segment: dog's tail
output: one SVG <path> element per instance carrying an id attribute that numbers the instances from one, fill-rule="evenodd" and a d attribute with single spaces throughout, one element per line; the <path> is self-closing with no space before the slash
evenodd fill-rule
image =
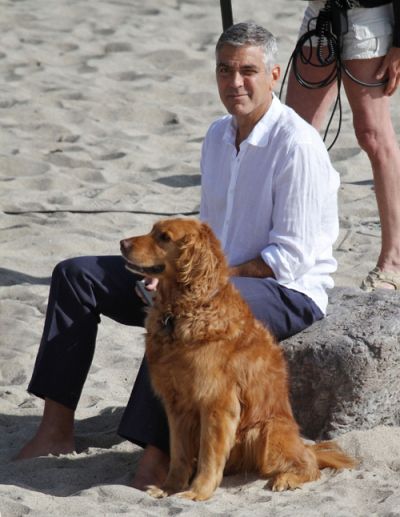
<path id="1" fill-rule="evenodd" d="M 319 469 L 330 468 L 338 470 L 345 468 L 353 468 L 359 463 L 356 459 L 349 456 L 333 441 L 326 441 L 307 446 L 315 453 Z"/>

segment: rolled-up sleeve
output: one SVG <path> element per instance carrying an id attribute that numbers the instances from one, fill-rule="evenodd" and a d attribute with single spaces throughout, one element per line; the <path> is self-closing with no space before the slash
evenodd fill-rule
<path id="1" fill-rule="evenodd" d="M 271 267 L 278 282 L 286 284 L 294 281 L 314 266 L 320 252 L 327 246 L 331 246 L 332 240 L 332 235 L 324 235 L 324 207 L 329 195 L 336 196 L 338 184 L 336 178 L 332 173 L 332 168 L 329 160 L 324 153 L 318 153 L 314 146 L 302 143 L 302 145 L 294 145 L 282 162 L 282 166 L 275 171 L 273 197 L 273 222 L 268 241 L 268 245 L 262 250 L 261 255 L 265 262 Z M 333 204 L 330 199 L 328 204 Z M 333 228 L 331 223 L 328 228 Z M 333 210 L 333 216 L 337 217 Z M 336 182 L 335 186 L 332 181 Z"/>

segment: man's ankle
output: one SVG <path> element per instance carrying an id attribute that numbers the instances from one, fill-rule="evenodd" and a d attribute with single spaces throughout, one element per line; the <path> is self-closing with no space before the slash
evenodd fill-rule
<path id="1" fill-rule="evenodd" d="M 151 485 L 159 486 L 163 484 L 167 476 L 169 465 L 169 456 L 159 448 L 149 445 L 145 449 L 143 454 L 139 461 L 131 486 L 136 489 L 144 491 Z"/>

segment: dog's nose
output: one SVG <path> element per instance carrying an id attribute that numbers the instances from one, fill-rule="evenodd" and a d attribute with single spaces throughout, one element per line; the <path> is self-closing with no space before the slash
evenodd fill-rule
<path id="1" fill-rule="evenodd" d="M 122 252 L 127 252 L 130 248 L 130 240 L 128 239 L 124 239 L 120 241 L 120 248 Z"/>

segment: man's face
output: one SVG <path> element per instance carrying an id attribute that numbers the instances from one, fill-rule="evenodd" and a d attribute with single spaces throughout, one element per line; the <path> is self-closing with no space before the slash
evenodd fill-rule
<path id="1" fill-rule="evenodd" d="M 237 47 L 226 44 L 217 51 L 216 76 L 220 98 L 229 113 L 235 116 L 239 123 L 243 120 L 258 121 L 268 109 L 272 100 L 272 93 L 275 83 L 279 79 L 280 71 L 279 66 L 274 66 L 270 72 L 266 71 L 263 48 L 255 46 L 245 46 Z"/>

